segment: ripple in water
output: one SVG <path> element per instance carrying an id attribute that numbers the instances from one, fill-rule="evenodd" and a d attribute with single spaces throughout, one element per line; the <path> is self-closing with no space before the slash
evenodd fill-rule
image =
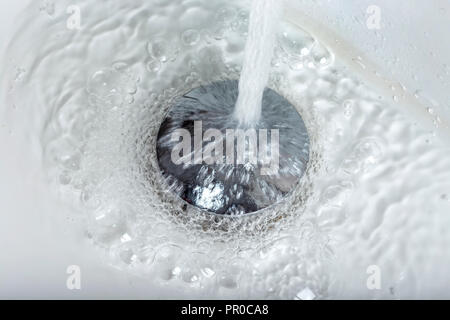
<path id="1" fill-rule="evenodd" d="M 159 126 L 173 99 L 195 87 L 217 81 L 239 78 L 248 26 L 248 11 L 240 1 L 142 1 L 78 1 L 81 14 L 80 30 L 67 28 L 67 9 L 73 3 L 65 1 L 34 1 L 24 14 L 23 26 L 12 41 L 8 54 L 11 62 L 3 74 L 8 108 L 2 113 L 15 124 L 13 130 L 31 135 L 41 147 L 44 167 L 56 190 L 73 199 L 71 203 L 85 215 L 87 233 L 95 246 L 102 248 L 116 267 L 158 280 L 161 285 L 189 288 L 191 297 L 278 298 L 282 299 L 356 297 L 407 298 L 429 293 L 439 295 L 449 284 L 448 267 L 450 237 L 445 229 L 450 222 L 446 197 L 450 188 L 450 163 L 448 147 L 397 109 L 390 98 L 384 99 L 340 65 L 332 53 L 306 32 L 291 24 L 283 23 L 279 33 L 268 86 L 294 104 L 303 118 L 311 139 L 310 162 L 305 175 L 295 192 L 284 202 L 261 215 L 231 220 L 194 212 L 162 187 L 157 163 L 155 146 Z M 382 290 L 371 291 L 366 288 L 367 267 L 378 265 L 382 273 Z M 28 117 L 18 120 L 13 107 L 27 109 Z"/>

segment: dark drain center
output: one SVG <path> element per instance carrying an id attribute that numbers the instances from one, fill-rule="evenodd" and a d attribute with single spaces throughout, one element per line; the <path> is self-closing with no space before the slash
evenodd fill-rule
<path id="1" fill-rule="evenodd" d="M 171 189 L 185 201 L 201 209 L 220 215 L 239 215 L 253 213 L 281 201 L 295 188 L 305 171 L 309 157 L 309 137 L 303 120 L 294 107 L 287 100 L 271 89 L 266 89 L 263 98 L 261 121 L 253 127 L 240 127 L 233 113 L 238 94 L 238 81 L 229 80 L 195 88 L 175 101 L 163 122 L 158 133 L 157 148 L 158 162 L 163 175 Z"/>

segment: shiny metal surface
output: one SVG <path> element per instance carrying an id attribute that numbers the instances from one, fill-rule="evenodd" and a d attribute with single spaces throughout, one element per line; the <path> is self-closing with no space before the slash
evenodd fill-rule
<path id="1" fill-rule="evenodd" d="M 303 120 L 292 104 L 273 90 L 267 88 L 264 92 L 261 121 L 253 127 L 240 127 L 238 120 L 233 118 L 233 112 L 238 93 L 238 82 L 230 80 L 196 88 L 176 100 L 161 125 L 157 142 L 157 155 L 160 168 L 172 191 L 187 202 L 201 209 L 220 215 L 239 215 L 253 213 L 279 202 L 295 188 L 305 171 L 309 158 L 309 136 Z M 252 139 L 257 137 L 257 144 Z M 186 148 L 181 148 L 183 141 Z M 213 139 L 211 132 L 216 133 Z"/>

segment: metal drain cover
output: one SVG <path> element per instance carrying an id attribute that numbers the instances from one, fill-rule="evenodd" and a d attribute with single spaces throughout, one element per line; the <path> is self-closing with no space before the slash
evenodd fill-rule
<path id="1" fill-rule="evenodd" d="M 305 171 L 309 157 L 309 136 L 303 120 L 293 105 L 273 90 L 266 89 L 263 97 L 261 121 L 253 127 L 241 127 L 233 114 L 234 108 L 238 95 L 238 81 L 228 80 L 196 88 L 175 100 L 160 128 L 157 141 L 157 156 L 160 169 L 172 191 L 188 203 L 208 212 L 221 215 L 240 215 L 253 213 L 277 203 L 287 196 L 297 185 Z"/>

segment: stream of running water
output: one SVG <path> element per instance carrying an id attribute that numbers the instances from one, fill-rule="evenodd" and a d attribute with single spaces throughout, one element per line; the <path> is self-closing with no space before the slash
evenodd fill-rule
<path id="1" fill-rule="evenodd" d="M 250 125 L 257 123 L 260 118 L 263 93 L 268 81 L 276 40 L 277 29 L 282 9 L 282 1 L 274 0 L 253 0 L 250 16 L 248 36 L 245 48 L 244 57 L 244 61 L 239 84 L 239 94 L 235 109 L 235 117 L 239 120 L 241 124 Z"/>

